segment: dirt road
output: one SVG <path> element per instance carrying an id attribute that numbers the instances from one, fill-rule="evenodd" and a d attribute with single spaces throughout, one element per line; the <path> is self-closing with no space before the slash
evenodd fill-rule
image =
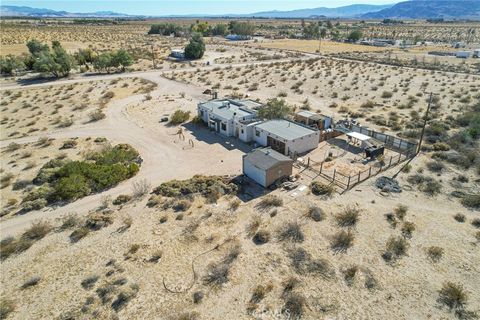
<path id="1" fill-rule="evenodd" d="M 179 141 L 175 134 L 178 128 L 165 126 L 160 124 L 154 128 L 142 125 L 141 121 L 132 117 L 126 110 L 127 106 L 141 107 L 145 95 L 139 94 L 111 102 L 106 110 L 107 118 L 101 121 L 94 123 L 78 125 L 41 134 L 49 138 L 62 139 L 74 137 L 105 137 L 113 143 L 128 143 L 135 147 L 139 152 L 144 161 L 137 176 L 124 182 L 113 188 L 104 192 L 86 197 L 64 206 L 37 211 L 33 211 L 23 215 L 19 215 L 0 222 L 0 228 L 1 238 L 19 233 L 26 229 L 34 221 L 40 219 L 52 220 L 60 217 L 66 213 L 73 212 L 80 214 L 85 214 L 99 206 L 103 197 L 108 196 L 115 197 L 120 194 L 127 194 L 132 192 L 132 182 L 145 179 L 155 186 L 162 182 L 174 179 L 183 179 L 188 178 L 195 174 L 238 174 L 241 168 L 241 159 L 242 151 L 235 148 L 225 149 L 225 139 L 207 133 L 202 141 L 198 141 L 199 132 L 195 132 L 195 137 L 187 129 L 185 133 L 186 141 Z M 185 92 L 187 98 L 192 100 L 192 104 L 209 98 L 202 94 L 202 88 L 184 84 L 169 80 L 161 76 L 159 72 L 152 71 L 134 75 L 157 83 L 158 88 L 150 93 L 154 100 L 164 94 L 179 94 Z M 38 141 L 39 134 L 25 137 L 0 141 L 0 147 L 6 147 L 10 142 L 23 143 Z M 61 80 L 52 84 L 58 84 L 73 83 L 86 80 L 81 79 Z M 99 76 L 101 78 L 128 77 L 132 74 Z M 195 140 L 195 148 L 187 148 L 189 139 Z M 219 154 L 218 158 L 214 162 L 210 154 Z M 46 86 L 53 83 L 43 83 L 34 86 Z"/>

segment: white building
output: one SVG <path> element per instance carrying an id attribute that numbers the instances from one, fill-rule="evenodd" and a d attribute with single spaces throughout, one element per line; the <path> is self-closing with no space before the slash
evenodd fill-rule
<path id="1" fill-rule="evenodd" d="M 270 148 L 257 148 L 243 156 L 243 173 L 250 178 L 259 184 L 264 187 L 268 187 L 274 183 L 279 179 L 292 175 L 293 160 L 286 156 L 275 151 Z"/>
<path id="2" fill-rule="evenodd" d="M 291 121 L 280 119 L 270 120 L 255 125 L 255 134 L 253 138 L 256 143 L 262 146 L 268 146 L 284 155 L 293 156 L 305 153 L 318 147 L 320 135 L 319 131 Z"/>
<path id="3" fill-rule="evenodd" d="M 178 59 L 185 59 L 185 55 L 184 50 L 180 49 L 172 49 L 171 52 L 170 56 Z"/>
<path id="4" fill-rule="evenodd" d="M 251 125 L 256 122 L 256 112 L 248 107 L 260 106 L 260 104 L 250 100 L 242 100 L 220 99 L 218 100 L 212 100 L 198 105 L 198 116 L 207 124 L 210 129 L 227 137 L 234 136 L 248 143 L 247 129 L 248 123 Z M 250 128 L 251 135 L 253 136 L 253 128 Z"/>

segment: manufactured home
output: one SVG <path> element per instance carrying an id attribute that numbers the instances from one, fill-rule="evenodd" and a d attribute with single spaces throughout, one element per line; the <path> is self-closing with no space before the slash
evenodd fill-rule
<path id="1" fill-rule="evenodd" d="M 469 58 L 471 53 L 468 51 L 460 51 L 456 52 L 456 58 L 461 58 L 465 59 Z"/>
<path id="2" fill-rule="evenodd" d="M 275 151 L 270 148 L 258 148 L 243 156 L 243 174 L 250 178 L 265 188 L 270 186 L 278 180 L 292 175 L 293 160 L 286 156 Z"/>

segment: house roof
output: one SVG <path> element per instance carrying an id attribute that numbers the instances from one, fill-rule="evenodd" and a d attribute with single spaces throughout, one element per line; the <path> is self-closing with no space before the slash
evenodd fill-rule
<path id="1" fill-rule="evenodd" d="M 315 121 L 320 120 L 326 118 L 326 117 L 320 114 L 312 112 L 307 110 L 303 110 L 298 112 L 297 115 L 303 116 L 303 117 L 311 119 Z"/>
<path id="2" fill-rule="evenodd" d="M 255 149 L 249 153 L 244 157 L 244 161 L 247 161 L 251 163 L 256 167 L 263 170 L 267 170 L 278 165 L 279 164 L 289 162 L 293 163 L 293 160 L 286 156 L 277 152 L 268 147 L 269 148 L 259 148 Z"/>
<path id="3" fill-rule="evenodd" d="M 310 128 L 287 120 L 279 119 L 269 120 L 262 123 L 256 126 L 256 128 L 261 129 L 284 139 L 288 140 L 292 140 L 300 138 L 311 134 L 316 132 L 316 130 Z"/>
<path id="4" fill-rule="evenodd" d="M 242 117 L 250 115 L 255 114 L 255 112 L 249 109 L 240 101 L 231 100 L 227 99 L 221 100 L 211 100 L 207 102 L 200 104 L 203 106 L 211 110 L 212 113 L 216 115 L 225 119 L 233 119 L 235 116 Z"/>

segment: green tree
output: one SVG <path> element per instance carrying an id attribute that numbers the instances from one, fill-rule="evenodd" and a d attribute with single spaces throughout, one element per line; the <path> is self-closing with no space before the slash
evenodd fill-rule
<path id="1" fill-rule="evenodd" d="M 2 74 L 6 74 L 11 76 L 15 75 L 18 71 L 24 69 L 25 65 L 21 59 L 12 55 L 8 55 L 8 56 L 0 58 L 0 71 Z"/>
<path id="2" fill-rule="evenodd" d="M 33 70 L 42 73 L 49 73 L 56 77 L 62 77 L 68 75 L 74 66 L 74 60 L 65 50 L 58 41 L 53 41 L 51 50 L 46 46 L 40 44 L 35 40 L 31 40 L 27 45 L 34 59 Z"/>
<path id="3" fill-rule="evenodd" d="M 43 44 L 37 40 L 33 39 L 29 41 L 28 41 L 26 45 L 31 55 L 36 56 L 43 52 L 48 52 L 49 50 L 49 48 L 47 44 Z"/>
<path id="4" fill-rule="evenodd" d="M 230 21 L 229 24 L 230 33 L 243 36 L 249 36 L 253 35 L 255 31 L 255 27 L 252 23 L 246 22 Z"/>
<path id="5" fill-rule="evenodd" d="M 216 24 L 212 29 L 212 35 L 217 36 L 223 36 L 227 34 L 228 32 L 228 26 L 225 24 Z"/>
<path id="6" fill-rule="evenodd" d="M 113 54 L 111 62 L 112 62 L 112 66 L 116 68 L 121 67 L 121 71 L 125 71 L 125 68 L 132 65 L 133 63 L 133 59 L 131 55 L 125 50 L 124 49 L 120 49 Z"/>
<path id="7" fill-rule="evenodd" d="M 351 32 L 350 33 L 347 39 L 351 41 L 355 42 L 361 39 L 363 36 L 362 32 L 359 30 L 355 30 Z"/>
<path id="8" fill-rule="evenodd" d="M 310 22 L 312 23 L 306 24 L 303 28 L 303 34 L 305 38 L 310 39 L 317 39 L 319 36 L 320 32 L 319 25 L 316 23 Z"/>
<path id="9" fill-rule="evenodd" d="M 85 49 L 79 49 L 74 55 L 75 59 L 79 65 L 83 65 L 87 66 L 88 63 L 93 63 L 97 55 L 91 48 L 87 48 Z"/>
<path id="10" fill-rule="evenodd" d="M 188 59 L 199 59 L 204 56 L 205 48 L 205 44 L 201 35 L 197 33 L 195 33 L 190 40 L 189 44 L 186 46 L 184 51 L 185 53 L 185 57 Z"/>
<path id="11" fill-rule="evenodd" d="M 209 36 L 211 33 L 211 28 L 207 21 L 203 22 L 201 22 L 197 21 L 195 25 L 194 23 L 191 27 L 191 31 L 193 32 L 202 34 L 204 36 Z"/>
<path id="12" fill-rule="evenodd" d="M 93 64 L 95 70 L 100 71 L 105 71 L 110 72 L 110 70 L 112 66 L 112 60 L 113 58 L 111 53 L 110 52 L 106 52 L 97 56 Z"/>
<path id="13" fill-rule="evenodd" d="M 291 113 L 292 109 L 286 102 L 284 99 L 273 98 L 273 99 L 268 100 L 266 105 L 259 109 L 258 114 L 259 118 L 270 119 L 284 119 L 287 115 Z"/>

